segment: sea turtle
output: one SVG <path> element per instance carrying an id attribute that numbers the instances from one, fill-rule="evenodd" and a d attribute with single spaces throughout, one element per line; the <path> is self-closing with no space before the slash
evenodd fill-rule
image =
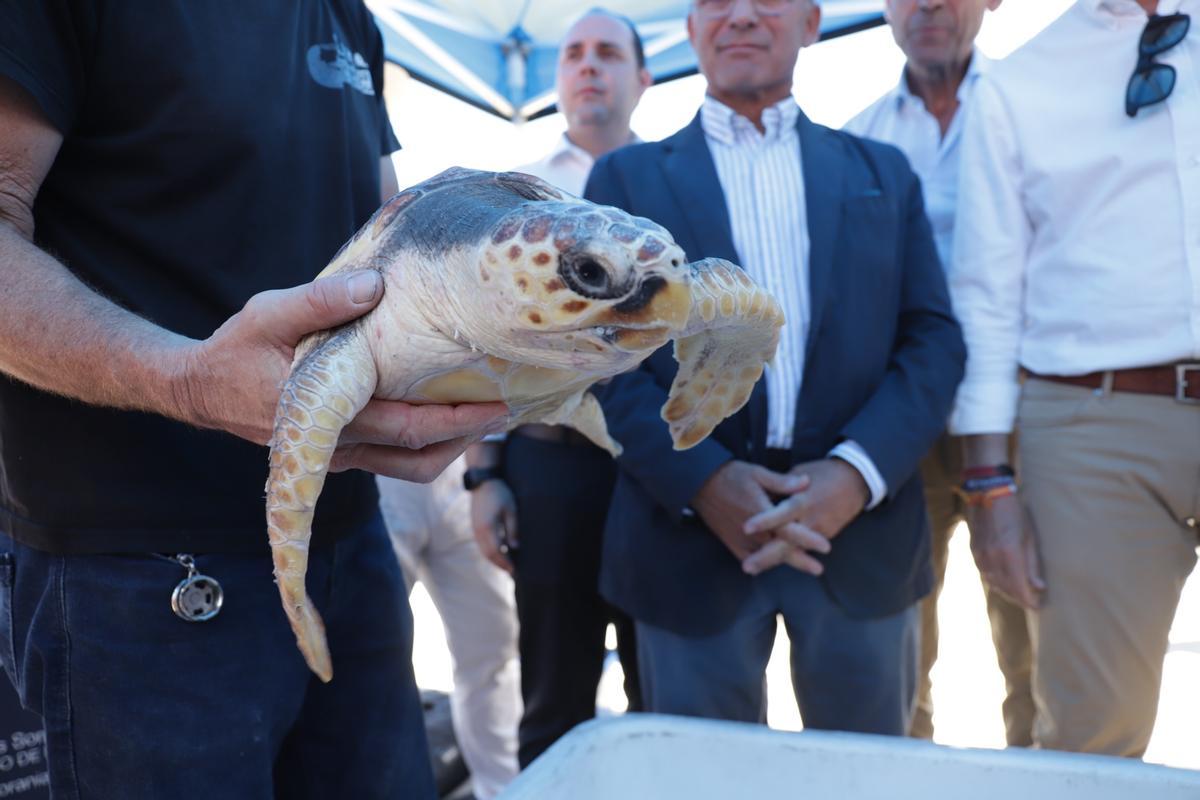
<path id="1" fill-rule="evenodd" d="M 322 623 L 304 588 L 311 520 L 340 431 L 373 396 L 428 404 L 502 400 L 509 404 L 511 425 L 533 422 L 570 425 L 615 456 L 621 448 L 608 434 L 598 401 L 586 390 L 594 383 L 630 369 L 672 338 L 680 368 L 662 411 L 677 449 L 692 447 L 744 404 L 775 350 L 784 317 L 776 301 L 734 264 L 713 258 L 689 264 L 669 233 L 656 223 L 570 196 L 529 175 L 452 169 L 391 197 L 339 252 L 321 274 L 368 268 L 379 270 L 385 281 L 385 296 L 374 310 L 351 324 L 311 335 L 299 344 L 277 408 L 266 491 L 269 536 L 282 603 L 308 665 L 325 682 L 333 676 Z"/>

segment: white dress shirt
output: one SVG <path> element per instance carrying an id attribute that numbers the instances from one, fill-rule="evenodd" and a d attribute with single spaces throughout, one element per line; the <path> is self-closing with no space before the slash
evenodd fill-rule
<path id="1" fill-rule="evenodd" d="M 595 160 L 589 152 L 571 142 L 565 132 L 549 154 L 540 160 L 518 167 L 514 171 L 533 175 L 575 196 L 582 196 L 591 169 Z"/>
<path id="2" fill-rule="evenodd" d="M 959 217 L 949 280 L 955 309 L 963 325 L 970 358 L 950 426 L 958 434 L 1011 432 L 1019 393 L 1018 366 L 1037 373 L 1071 375 L 1200 359 L 1200 25 L 1195 24 L 1184 41 L 1157 59 L 1177 69 L 1177 83 L 1169 99 L 1127 118 L 1123 100 L 1147 17 L 1135 0 L 1080 0 L 1038 36 L 979 80 L 963 132 Z M 1200 12 L 1200 0 L 1161 0 L 1158 14 Z"/>
<path id="3" fill-rule="evenodd" d="M 881 141 L 898 147 L 906 156 L 922 184 L 925 209 L 930 222 L 939 257 L 944 268 L 948 266 L 951 257 L 958 197 L 960 147 L 965 107 L 969 104 L 978 77 L 990 67 L 990 61 L 977 51 L 972 54 L 967 71 L 957 91 L 958 108 L 944 136 L 937 118 L 928 111 L 923 100 L 910 90 L 906 74 L 902 72 L 898 85 L 846 124 L 843 129 L 856 135 Z"/>
<path id="4" fill-rule="evenodd" d="M 790 449 L 796 420 L 796 403 L 801 387 L 810 314 L 808 275 L 809 240 L 804 182 L 797 123 L 800 109 L 791 96 L 764 110 L 762 117 L 764 132 L 760 133 L 752 122 L 710 96 L 701 107 L 701 124 L 726 201 L 733 241 L 742 266 L 755 281 L 778 299 L 787 316 L 776 355 L 765 375 L 768 398 L 767 447 Z M 868 506 L 872 508 L 886 497 L 887 485 L 868 454 L 854 441 L 841 442 L 830 454 L 848 462 L 861 473 L 872 494 Z"/>

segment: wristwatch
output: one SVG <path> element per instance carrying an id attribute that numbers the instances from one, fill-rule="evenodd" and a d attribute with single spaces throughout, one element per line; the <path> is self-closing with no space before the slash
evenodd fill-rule
<path id="1" fill-rule="evenodd" d="M 488 480 L 499 479 L 503 478 L 503 472 L 499 466 L 492 466 L 488 467 L 480 467 L 468 468 L 463 475 L 463 486 L 468 491 L 473 491 Z"/>

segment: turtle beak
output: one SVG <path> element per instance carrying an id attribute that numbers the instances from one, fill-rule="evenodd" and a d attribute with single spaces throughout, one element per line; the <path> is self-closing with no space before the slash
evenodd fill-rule
<path id="1" fill-rule="evenodd" d="M 614 330 L 612 341 L 615 346 L 626 352 L 636 352 L 656 349 L 666 343 L 674 333 L 682 330 L 689 320 L 693 304 L 690 274 L 684 271 L 666 276 L 656 274 L 648 275 L 629 296 L 603 314 L 598 324 L 602 326 L 611 326 Z"/>

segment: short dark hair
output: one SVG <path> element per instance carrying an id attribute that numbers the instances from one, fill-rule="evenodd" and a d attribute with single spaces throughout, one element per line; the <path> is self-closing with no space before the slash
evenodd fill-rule
<path id="1" fill-rule="evenodd" d="M 635 24 L 629 17 L 600 6 L 595 6 L 586 11 L 578 17 L 577 21 L 591 15 L 596 14 L 604 15 L 623 23 L 630 30 L 636 62 L 639 69 L 645 68 L 646 61 L 643 42 Z"/>

